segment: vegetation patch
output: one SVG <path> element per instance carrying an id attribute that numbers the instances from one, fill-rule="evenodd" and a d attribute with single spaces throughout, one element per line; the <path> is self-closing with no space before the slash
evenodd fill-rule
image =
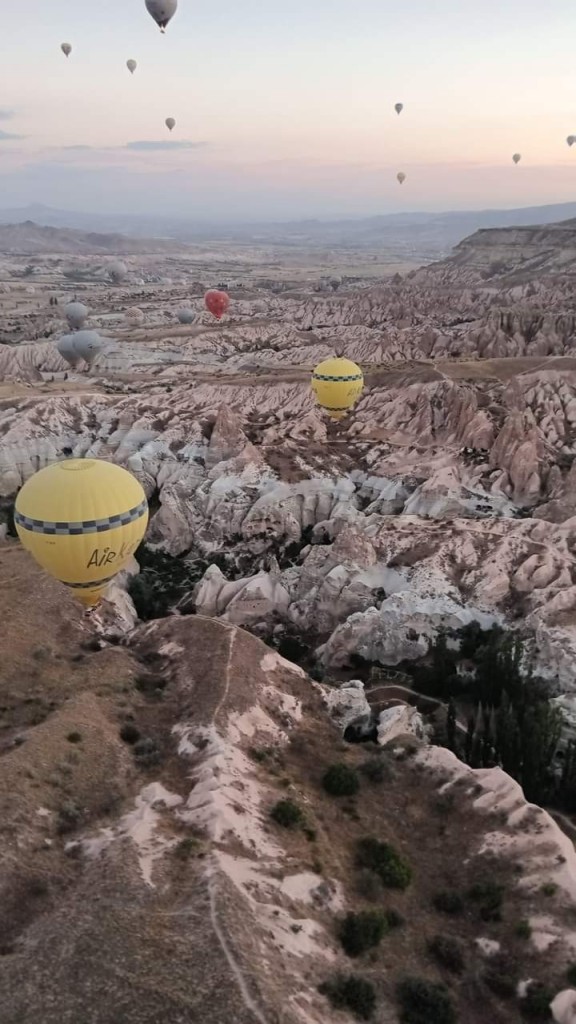
<path id="1" fill-rule="evenodd" d="M 389 929 L 389 925 L 385 913 L 371 910 L 358 913 L 348 913 L 341 923 L 339 929 L 339 938 L 342 946 L 347 955 L 351 957 L 358 957 L 368 950 L 378 946 L 382 939 Z"/>
<path id="2" fill-rule="evenodd" d="M 401 1009 L 400 1024 L 456 1024 L 457 1018 L 456 1012 L 447 989 L 441 984 L 431 982 L 425 979 L 408 977 L 398 985 L 397 994 Z"/>
<path id="3" fill-rule="evenodd" d="M 356 794 L 360 787 L 359 779 L 355 770 L 342 763 L 338 763 L 330 767 L 325 773 L 322 780 L 322 784 L 324 789 L 329 795 L 337 797 L 346 796 L 352 796 Z"/>
<path id="4" fill-rule="evenodd" d="M 412 879 L 412 870 L 406 859 L 389 844 L 372 837 L 366 837 L 358 841 L 356 849 L 356 864 L 358 868 L 371 870 L 379 877 L 384 886 L 403 890 L 408 887 Z"/>
<path id="5" fill-rule="evenodd" d="M 294 829 L 303 825 L 305 821 L 305 817 L 303 811 L 295 802 L 290 799 L 284 799 L 277 802 L 272 808 L 270 812 L 270 816 L 275 823 L 284 828 L 290 829 Z"/>
<path id="6" fill-rule="evenodd" d="M 456 974 L 461 974 L 465 967 L 465 959 L 463 945 L 459 940 L 451 936 L 441 935 L 436 935 L 428 942 L 428 949 L 430 953 L 439 965 Z"/>
<path id="7" fill-rule="evenodd" d="M 358 1020 L 370 1020 L 373 1016 L 376 1006 L 376 994 L 374 986 L 370 981 L 354 975 L 344 976 L 339 975 L 333 979 L 324 983 L 319 987 L 319 991 L 328 998 L 333 1007 L 337 1009 L 350 1010 Z"/>

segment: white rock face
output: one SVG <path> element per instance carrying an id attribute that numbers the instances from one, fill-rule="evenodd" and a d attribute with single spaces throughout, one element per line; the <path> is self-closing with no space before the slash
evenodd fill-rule
<path id="1" fill-rule="evenodd" d="M 557 994 L 551 1005 L 552 1016 L 556 1024 L 576 1024 L 576 990 L 569 989 Z"/>
<path id="2" fill-rule="evenodd" d="M 423 718 L 415 708 L 407 705 L 390 708 L 380 713 L 378 725 L 378 744 L 384 745 L 401 736 L 413 736 L 422 741 L 426 740 L 426 731 Z"/>
<path id="3" fill-rule="evenodd" d="M 364 692 L 364 684 L 359 680 L 352 680 L 335 689 L 323 688 L 323 696 L 330 715 L 344 732 L 349 725 L 358 722 L 368 723 L 371 717 L 371 709 Z"/>

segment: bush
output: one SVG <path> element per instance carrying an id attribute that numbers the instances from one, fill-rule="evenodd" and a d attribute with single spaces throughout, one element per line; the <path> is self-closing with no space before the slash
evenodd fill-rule
<path id="1" fill-rule="evenodd" d="M 374 756 L 361 764 L 359 770 L 372 784 L 380 784 L 386 781 L 391 781 L 393 778 L 393 771 L 388 761 L 382 756 Z"/>
<path id="2" fill-rule="evenodd" d="M 385 914 L 379 911 L 364 911 L 359 913 L 348 913 L 340 924 L 339 931 L 339 938 L 342 946 L 347 955 L 351 957 L 357 957 L 369 949 L 376 947 L 388 930 L 388 926 Z"/>
<path id="3" fill-rule="evenodd" d="M 58 834 L 66 834 L 75 830 L 79 825 L 82 819 L 82 812 L 72 801 L 64 804 L 59 808 L 56 825 Z"/>
<path id="4" fill-rule="evenodd" d="M 429 951 L 439 965 L 454 973 L 459 974 L 464 970 L 465 964 L 465 959 L 462 945 L 460 941 L 450 936 L 436 935 L 429 941 L 428 946 Z"/>
<path id="5" fill-rule="evenodd" d="M 391 888 L 406 889 L 412 880 L 412 869 L 406 860 L 389 844 L 381 842 L 373 837 L 366 837 L 358 841 L 356 853 L 356 864 L 358 868 L 366 868 L 372 870 L 381 880 L 386 887 Z"/>
<path id="6" fill-rule="evenodd" d="M 293 801 L 289 799 L 285 799 L 277 802 L 271 810 L 270 815 L 275 822 L 282 827 L 291 829 L 303 824 L 304 820 L 304 815 L 300 807 Z"/>
<path id="7" fill-rule="evenodd" d="M 133 752 L 135 760 L 144 767 L 149 767 L 158 764 L 161 760 L 161 754 L 156 742 L 150 737 L 140 739 L 133 745 Z"/>
<path id="8" fill-rule="evenodd" d="M 526 920 L 520 920 L 517 924 L 514 930 L 517 937 L 523 940 L 530 940 L 532 933 L 532 929 L 530 923 Z"/>
<path id="9" fill-rule="evenodd" d="M 550 1005 L 554 998 L 553 992 L 541 983 L 532 983 L 525 997 L 520 1002 L 521 1013 L 524 1019 L 548 1022 L 551 1018 Z"/>
<path id="10" fill-rule="evenodd" d="M 558 889 L 557 883 L 549 882 L 542 885 L 541 890 L 542 894 L 548 897 L 551 897 L 555 895 Z"/>
<path id="11" fill-rule="evenodd" d="M 376 1004 L 376 995 L 374 987 L 371 982 L 354 975 L 339 976 L 319 987 L 320 994 L 326 995 L 333 1007 L 340 1009 L 348 1009 L 360 1020 L 369 1020 L 373 1015 Z"/>
<path id="12" fill-rule="evenodd" d="M 399 984 L 397 992 L 402 1011 L 400 1018 L 401 1024 L 456 1024 L 456 1013 L 448 992 L 445 986 L 424 979 L 412 978 L 407 978 Z"/>
<path id="13" fill-rule="evenodd" d="M 482 920 L 487 921 L 500 921 L 504 890 L 503 886 L 493 881 L 486 880 L 474 884 L 468 891 L 468 895 L 470 899 L 479 904 L 479 910 Z"/>
<path id="14" fill-rule="evenodd" d="M 356 794 L 360 787 L 358 776 L 356 772 L 344 764 L 340 763 L 332 766 L 325 772 L 322 781 L 323 788 L 329 794 L 336 797 L 343 796 L 352 796 Z"/>
<path id="15" fill-rule="evenodd" d="M 492 958 L 484 973 L 483 978 L 484 982 L 489 989 L 500 998 L 506 999 L 510 999 L 516 996 L 518 980 L 518 971 L 516 965 L 510 958 L 503 954 L 498 954 L 496 957 Z"/>
<path id="16" fill-rule="evenodd" d="M 120 738 L 128 744 L 133 745 L 141 738 L 141 734 L 138 728 L 131 723 L 125 723 L 120 730 Z"/>
<path id="17" fill-rule="evenodd" d="M 435 909 L 442 913 L 454 916 L 464 913 L 464 901 L 459 893 L 451 890 L 446 891 L 441 891 L 434 895 L 432 902 Z"/>
<path id="18" fill-rule="evenodd" d="M 82 742 L 82 734 L 76 731 L 72 731 L 67 736 L 67 741 L 73 744 L 77 744 Z"/>
<path id="19" fill-rule="evenodd" d="M 198 840 L 192 837 L 184 837 L 174 848 L 174 856 L 181 860 L 186 860 L 199 850 L 200 846 Z"/>
<path id="20" fill-rule="evenodd" d="M 136 677 L 135 681 L 135 685 L 138 691 L 149 697 L 161 697 L 164 690 L 168 684 L 168 680 L 159 674 L 146 673 Z"/>

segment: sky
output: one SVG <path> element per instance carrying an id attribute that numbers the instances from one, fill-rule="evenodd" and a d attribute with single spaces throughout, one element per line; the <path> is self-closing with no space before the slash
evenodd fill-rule
<path id="1" fill-rule="evenodd" d="M 5 209 L 37 202 L 60 208 L 93 212 L 178 215 L 213 220 L 258 220 L 357 216 L 405 211 L 519 207 L 576 200 L 576 146 L 568 148 L 565 137 L 576 132 L 576 6 L 572 0 L 395 0 L 220 0 L 214 4 L 184 0 L 163 36 L 139 0 L 18 0 L 17 15 L 3 21 L 0 72 L 0 206 Z M 72 55 L 67 59 L 59 49 L 63 41 L 72 43 Z M 132 77 L 125 66 L 128 57 L 139 63 Z M 170 134 L 163 121 L 174 116 L 177 126 Z M 403 187 L 395 179 L 399 170 L 408 175 Z M 512 153 L 523 153 L 520 165 L 512 164 Z M 400 117 L 394 111 L 395 102 L 405 103 Z"/>

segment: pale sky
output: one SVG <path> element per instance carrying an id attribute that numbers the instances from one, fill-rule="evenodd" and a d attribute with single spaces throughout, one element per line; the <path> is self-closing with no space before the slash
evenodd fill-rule
<path id="1" fill-rule="evenodd" d="M 569 150 L 565 136 L 576 133 L 576 4 L 571 0 L 311 0 L 222 0 L 210 5 L 194 0 L 179 0 L 179 9 L 163 37 L 146 11 L 144 0 L 17 0 L 17 13 L 3 20 L 0 71 L 0 207 L 39 202 L 68 209 L 130 213 L 153 212 L 236 219 L 348 216 L 403 211 L 519 206 L 576 200 L 576 146 Z M 129 57 L 139 62 L 133 77 L 124 64 Z M 59 49 L 65 40 L 74 47 L 68 60 Z M 163 124 L 168 115 L 178 122 L 171 134 Z M 395 181 L 399 169 L 408 175 L 403 187 Z M 399 118 L 392 108 L 398 100 L 406 105 Z M 523 162 L 515 168 L 510 157 L 518 150 Z"/>

